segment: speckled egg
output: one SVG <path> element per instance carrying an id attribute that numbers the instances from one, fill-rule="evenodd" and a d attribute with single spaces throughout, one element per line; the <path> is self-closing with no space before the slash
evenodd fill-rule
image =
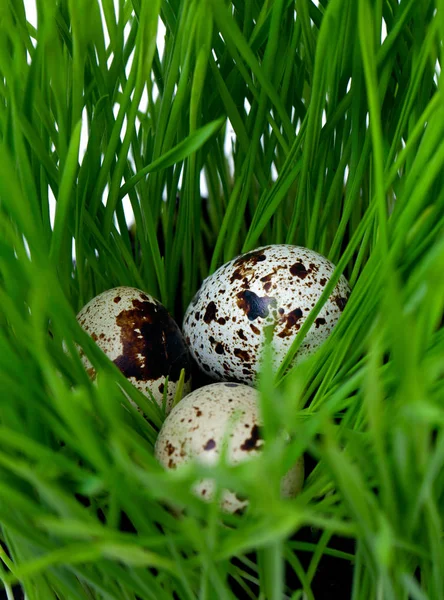
<path id="1" fill-rule="evenodd" d="M 228 381 L 234 380 L 251 384 L 256 380 L 267 326 L 274 326 L 275 368 L 282 361 L 305 320 L 321 295 L 335 268 L 329 260 L 316 252 L 302 247 L 282 244 L 262 247 L 242 255 L 225 264 L 206 279 L 190 304 L 184 317 L 183 332 L 192 354 L 202 370 L 215 379 Z M 306 336 L 295 358 L 296 363 L 313 352 L 325 341 L 342 314 L 350 292 L 346 279 L 342 276 Z"/>
<path id="2" fill-rule="evenodd" d="M 105 291 L 94 298 L 77 315 L 78 322 L 137 389 L 149 397 L 149 391 L 159 404 L 162 404 L 166 378 L 168 375 L 167 410 L 171 408 L 182 368 L 186 371 L 184 393 L 188 393 L 191 388 L 190 374 L 191 370 L 189 353 L 178 326 L 161 303 L 151 296 L 136 288 L 122 286 Z M 95 378 L 95 370 L 81 350 L 81 359 L 91 377 Z"/>
<path id="3" fill-rule="evenodd" d="M 227 444 L 227 460 L 233 465 L 238 464 L 258 454 L 263 444 L 260 430 L 261 422 L 258 407 L 258 391 L 245 385 L 233 383 L 215 383 L 200 388 L 189 395 L 176 405 L 164 422 L 155 445 L 155 456 L 165 468 L 174 469 L 194 459 L 210 465 L 218 462 L 225 440 Z M 283 497 L 292 497 L 300 491 L 304 477 L 303 458 L 282 478 L 281 491 Z M 232 513 L 240 511 L 248 504 L 248 500 L 239 497 L 229 490 L 223 490 L 221 506 L 224 511 Z M 194 488 L 195 493 L 203 499 L 210 500 L 214 491 L 214 484 L 212 480 L 205 479 L 197 483 Z"/>

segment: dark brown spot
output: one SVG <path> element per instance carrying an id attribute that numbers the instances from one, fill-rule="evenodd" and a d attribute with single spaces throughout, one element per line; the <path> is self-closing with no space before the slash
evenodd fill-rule
<path id="1" fill-rule="evenodd" d="M 234 351 L 234 355 L 239 358 L 243 361 L 249 361 L 250 359 L 249 353 L 246 351 L 242 350 L 238 348 L 235 348 Z"/>
<path id="2" fill-rule="evenodd" d="M 205 314 L 203 318 L 205 323 L 209 324 L 210 323 L 216 318 L 217 308 L 214 302 L 212 300 L 207 306 Z"/>
<path id="3" fill-rule="evenodd" d="M 215 439 L 211 439 L 207 441 L 207 442 L 203 447 L 204 450 L 207 451 L 208 451 L 215 448 L 216 444 L 214 440 Z"/>
<path id="4" fill-rule="evenodd" d="M 217 343 L 215 347 L 215 352 L 220 355 L 224 354 L 224 348 L 222 344 L 221 343 Z"/>
<path id="5" fill-rule="evenodd" d="M 133 377 L 138 381 L 156 380 L 162 377 L 168 376 L 170 381 L 177 382 L 183 368 L 187 379 L 191 370 L 190 358 L 179 328 L 164 307 L 159 303 L 134 299 L 132 309 L 122 311 L 116 318 L 116 322 L 120 329 L 120 340 L 123 348 L 122 354 L 113 361 L 126 377 Z"/>
<path id="6" fill-rule="evenodd" d="M 225 325 L 226 321 L 226 319 L 222 317 L 221 316 L 218 320 L 218 323 L 221 325 Z"/>
<path id="7" fill-rule="evenodd" d="M 299 308 L 297 308 L 282 317 L 281 321 L 284 325 L 283 331 L 279 332 L 278 337 L 283 338 L 288 337 L 295 334 L 293 330 L 292 332 L 292 328 L 296 328 L 298 330 L 300 327 L 299 320 L 302 318 L 303 314 L 302 310 Z"/>
<path id="8" fill-rule="evenodd" d="M 272 283 L 271 280 L 274 274 L 275 273 L 271 273 L 261 278 L 260 281 L 264 283 L 263 287 L 266 292 L 269 292 L 272 287 Z"/>
<path id="9" fill-rule="evenodd" d="M 327 281 L 328 280 L 324 277 L 322 278 L 321 278 L 319 282 L 321 286 L 325 286 L 325 285 Z"/>
<path id="10" fill-rule="evenodd" d="M 258 250 L 254 250 L 240 256 L 233 264 L 234 267 L 244 266 L 246 265 L 251 266 L 255 266 L 258 262 L 262 262 L 266 260 L 266 257 L 264 253 L 264 249 L 260 249 Z"/>
<path id="11" fill-rule="evenodd" d="M 243 329 L 241 329 L 237 331 L 238 335 L 242 340 L 246 341 L 247 339 L 244 333 Z"/>
<path id="12" fill-rule="evenodd" d="M 158 387 L 159 392 L 162 394 L 164 393 L 165 386 L 164 383 L 161 383 Z"/>
<path id="13" fill-rule="evenodd" d="M 287 327 L 291 327 L 294 326 L 303 315 L 302 310 L 298 308 L 291 311 L 290 311 L 286 317 Z"/>
<path id="14" fill-rule="evenodd" d="M 96 342 L 98 341 L 98 337 L 96 333 L 94 331 L 91 335 L 92 339 Z"/>
<path id="15" fill-rule="evenodd" d="M 319 328 L 319 326 L 324 325 L 326 322 L 327 321 L 323 318 L 319 317 L 315 319 L 316 328 Z"/>
<path id="16" fill-rule="evenodd" d="M 347 302 L 347 298 L 338 296 L 337 295 L 334 299 L 334 301 L 338 307 L 340 311 L 343 311 L 345 307 Z"/>
<path id="17" fill-rule="evenodd" d="M 311 271 L 318 272 L 319 268 L 316 264 L 312 263 L 311 262 L 309 266 Z"/>
<path id="18" fill-rule="evenodd" d="M 199 321 L 200 317 L 200 312 L 198 311 L 196 312 L 195 313 L 195 317 L 196 321 Z"/>
<path id="19" fill-rule="evenodd" d="M 260 333 L 260 329 L 253 324 L 250 324 L 250 327 L 253 332 L 257 335 L 261 334 Z"/>
<path id="20" fill-rule="evenodd" d="M 170 456 L 175 452 L 176 448 L 168 441 L 165 448 L 167 448 L 166 449 L 168 456 Z"/>
<path id="21" fill-rule="evenodd" d="M 262 441 L 261 440 L 259 427 L 256 425 L 254 425 L 251 430 L 251 433 L 250 438 L 246 439 L 244 443 L 240 446 L 241 450 L 248 451 L 250 451 L 258 447 L 258 442 Z"/>
<path id="22" fill-rule="evenodd" d="M 120 296 L 116 296 L 114 299 L 114 301 L 116 304 L 120 302 L 121 301 L 121 297 Z"/>
<path id="23" fill-rule="evenodd" d="M 196 412 L 196 417 L 198 417 L 202 416 L 203 413 L 202 412 L 199 407 L 195 406 L 193 407 Z"/>
<path id="24" fill-rule="evenodd" d="M 297 262 L 290 267 L 290 272 L 293 276 L 297 276 L 301 279 L 306 279 L 304 278 L 308 275 L 309 271 L 307 271 L 303 263 L 301 262 Z"/>
<path id="25" fill-rule="evenodd" d="M 234 281 L 238 280 L 242 280 L 243 276 L 244 276 L 242 270 L 240 269 L 236 269 L 233 273 L 230 278 L 230 283 L 234 284 Z"/>
<path id="26" fill-rule="evenodd" d="M 99 337 L 100 339 L 104 339 L 105 338 L 105 334 L 103 332 L 101 333 L 100 333 Z"/>
<path id="27" fill-rule="evenodd" d="M 168 462 L 168 468 L 172 469 L 177 467 L 176 466 L 176 465 L 172 458 L 170 458 Z"/>
<path id="28" fill-rule="evenodd" d="M 215 338 L 213 336 L 209 336 L 209 340 L 211 344 L 214 344 L 215 342 Z"/>
<path id="29" fill-rule="evenodd" d="M 259 317 L 262 318 L 266 318 L 269 314 L 269 306 L 276 303 L 275 299 L 266 296 L 262 297 L 257 296 L 255 293 L 247 290 L 237 293 L 237 304 L 245 313 L 250 321 L 252 321 Z"/>

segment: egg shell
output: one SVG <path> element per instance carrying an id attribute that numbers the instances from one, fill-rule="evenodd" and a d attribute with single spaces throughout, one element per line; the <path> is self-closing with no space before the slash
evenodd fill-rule
<path id="1" fill-rule="evenodd" d="M 233 380 L 250 384 L 256 381 L 260 365 L 261 352 L 265 338 L 265 327 L 274 326 L 274 367 L 279 366 L 304 322 L 321 295 L 335 268 L 330 261 L 315 251 L 297 246 L 280 244 L 262 247 L 242 255 L 223 265 L 205 280 L 185 313 L 183 327 L 184 335 L 194 358 L 202 370 L 215 379 L 228 381 Z M 295 358 L 294 364 L 315 351 L 328 337 L 343 311 L 350 292 L 346 279 L 342 275 L 307 334 Z"/>
<path id="2" fill-rule="evenodd" d="M 184 394 L 191 390 L 191 367 L 189 353 L 179 328 L 162 304 L 150 295 L 136 288 L 122 286 L 105 291 L 94 298 L 78 313 L 77 318 L 80 324 L 107 356 L 113 361 L 132 384 L 148 397 L 152 394 L 158 403 L 162 405 L 166 376 L 169 376 L 166 404 L 167 412 L 171 408 L 182 368 L 186 372 Z M 91 377 L 95 378 L 95 369 L 81 350 L 81 359 Z"/>
<path id="3" fill-rule="evenodd" d="M 194 459 L 208 465 L 214 464 L 218 461 L 225 443 L 227 444 L 227 461 L 234 466 L 259 454 L 263 443 L 260 431 L 261 422 L 258 406 L 259 397 L 257 391 L 245 385 L 233 383 L 214 383 L 195 390 L 174 407 L 161 428 L 155 447 L 155 456 L 166 469 L 174 469 Z M 286 497 L 293 496 L 301 490 L 303 479 L 303 458 L 283 477 L 281 487 L 282 495 Z M 241 510 L 249 504 L 247 499 L 239 497 L 229 490 L 222 490 L 221 508 L 230 514 Z M 214 492 L 214 482 L 210 479 L 205 479 L 195 483 L 194 492 L 204 500 L 210 500 Z"/>

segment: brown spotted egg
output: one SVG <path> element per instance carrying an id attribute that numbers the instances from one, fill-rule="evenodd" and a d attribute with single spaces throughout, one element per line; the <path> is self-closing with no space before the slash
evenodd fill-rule
<path id="1" fill-rule="evenodd" d="M 183 332 L 192 354 L 202 370 L 214 378 L 221 380 L 235 380 L 251 384 L 255 381 L 258 373 L 262 346 L 265 340 L 265 327 L 274 326 L 275 368 L 282 361 L 305 320 L 321 295 L 335 268 L 329 260 L 312 250 L 302 247 L 282 244 L 262 247 L 242 255 L 225 264 L 206 279 L 187 309 L 184 319 Z M 295 363 L 315 351 L 327 338 L 344 310 L 350 291 L 347 280 L 342 276 L 306 336 L 295 358 Z"/>
<path id="2" fill-rule="evenodd" d="M 175 406 L 164 422 L 155 445 L 155 456 L 166 469 L 174 469 L 194 459 L 208 465 L 214 465 L 218 461 L 225 443 L 227 444 L 226 454 L 229 464 L 236 465 L 259 454 L 263 443 L 260 427 L 261 423 L 258 406 L 259 396 L 256 390 L 245 385 L 233 383 L 216 383 L 201 387 L 190 394 Z M 301 458 L 284 476 L 281 483 L 281 493 L 283 497 L 294 497 L 302 487 L 304 476 L 303 458 Z M 239 497 L 233 492 L 225 489 L 222 494 L 221 507 L 224 511 L 231 513 L 241 510 L 248 505 L 248 500 Z M 194 492 L 204 500 L 211 500 L 214 492 L 214 482 L 208 478 L 195 484 Z"/>
<path id="3" fill-rule="evenodd" d="M 122 286 L 105 291 L 94 298 L 78 313 L 77 318 L 82 327 L 136 388 L 149 397 L 151 393 L 159 404 L 162 404 L 165 386 L 165 380 L 168 375 L 166 410 L 171 409 L 181 371 L 186 370 L 184 393 L 188 393 L 191 389 L 189 353 L 178 326 L 161 303 L 151 296 L 136 288 Z M 81 359 L 91 377 L 95 378 L 95 370 L 81 350 Z"/>

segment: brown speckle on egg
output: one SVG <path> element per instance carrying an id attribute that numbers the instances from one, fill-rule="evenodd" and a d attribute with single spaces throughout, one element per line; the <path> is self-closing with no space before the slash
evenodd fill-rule
<path id="1" fill-rule="evenodd" d="M 336 296 L 334 300 L 340 311 L 342 312 L 345 308 L 347 300 L 347 298 L 339 296 Z"/>
<path id="2" fill-rule="evenodd" d="M 309 272 L 305 267 L 303 263 L 299 262 L 294 264 L 290 267 L 290 272 L 293 276 L 297 276 L 301 279 L 305 279 L 309 273 Z"/>
<path id="3" fill-rule="evenodd" d="M 239 348 L 235 348 L 233 352 L 236 357 L 237 357 L 242 361 L 249 361 L 250 359 L 248 352 L 246 350 L 242 350 Z"/>
<path id="4" fill-rule="evenodd" d="M 206 324 L 210 324 L 216 317 L 217 309 L 216 305 L 213 300 L 207 305 L 203 319 L 204 320 Z"/>

